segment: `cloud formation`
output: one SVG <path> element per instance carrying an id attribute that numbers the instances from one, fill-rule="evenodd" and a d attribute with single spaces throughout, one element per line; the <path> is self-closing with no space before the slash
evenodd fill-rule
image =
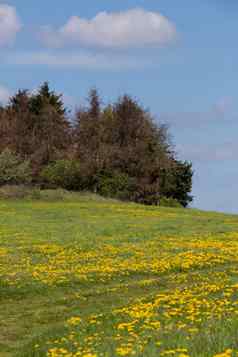
<path id="1" fill-rule="evenodd" d="M 14 41 L 16 35 L 20 30 L 21 28 L 21 24 L 19 19 L 15 8 L 6 4 L 0 4 L 0 47 L 6 46 L 10 44 Z"/>
<path id="2" fill-rule="evenodd" d="M 164 16 L 157 12 L 151 12 L 143 9 L 137 8 L 131 10 L 114 13 L 102 12 L 98 13 L 95 17 L 89 20 L 78 16 L 74 16 L 70 18 L 65 25 L 60 28 L 55 30 L 50 27 L 46 27 L 42 30 L 41 37 L 44 43 L 50 47 L 63 47 L 69 45 L 78 45 L 87 47 L 110 48 L 119 49 L 132 47 L 137 48 L 148 46 L 157 47 L 167 45 L 175 40 L 177 32 L 174 24 Z"/>
<path id="3" fill-rule="evenodd" d="M 149 65 L 154 65 L 147 59 L 143 59 L 137 60 L 133 57 L 120 55 L 108 54 L 95 53 L 86 51 L 74 52 L 75 53 L 48 51 L 44 51 L 40 52 L 27 52 L 13 53 L 3 56 L 3 63 L 13 65 L 40 65 L 49 66 L 55 68 L 63 67 L 68 68 L 79 68 L 91 70 L 97 70 L 118 71 L 132 69 L 136 70 Z"/>

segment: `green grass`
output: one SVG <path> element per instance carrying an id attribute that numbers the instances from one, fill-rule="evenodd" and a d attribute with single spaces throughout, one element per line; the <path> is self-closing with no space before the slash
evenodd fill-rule
<path id="1" fill-rule="evenodd" d="M 94 195 L 63 194 L 56 197 L 48 192 L 37 200 L 27 197 L 23 200 L 0 200 L 0 315 L 1 319 L 0 356 L 37 357 L 50 356 L 181 356 L 208 357 L 222 353 L 226 356 L 236 356 L 238 347 L 238 216 L 192 210 L 149 207 L 103 199 Z"/>

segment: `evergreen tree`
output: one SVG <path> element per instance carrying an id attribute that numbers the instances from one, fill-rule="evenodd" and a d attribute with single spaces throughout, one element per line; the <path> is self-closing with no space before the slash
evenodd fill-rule
<path id="1" fill-rule="evenodd" d="M 8 105 L 5 111 L 5 114 L 8 119 L 8 126 L 9 134 L 8 132 L 9 142 L 8 147 L 12 149 L 15 152 L 23 157 L 29 157 L 34 149 L 32 148 L 33 140 L 33 135 L 34 119 L 32 114 L 30 111 L 30 96 L 27 90 L 19 90 L 15 95 L 11 97 Z"/>
<path id="2" fill-rule="evenodd" d="M 101 101 L 98 92 L 96 88 L 92 88 L 89 92 L 88 100 L 89 104 L 88 112 L 89 118 L 94 119 L 98 119 L 100 118 L 101 110 Z"/>
<path id="3" fill-rule="evenodd" d="M 190 162 L 185 161 L 173 160 L 170 168 L 165 169 L 160 171 L 161 185 L 161 192 L 162 196 L 164 196 L 168 198 L 172 198 L 178 201 L 183 207 L 187 207 L 191 203 L 193 199 L 191 195 L 192 187 L 192 180 L 193 176 L 192 165 Z"/>
<path id="4" fill-rule="evenodd" d="M 56 112 L 60 115 L 64 116 L 66 113 L 66 109 L 65 109 L 61 94 L 57 95 L 54 91 L 50 91 L 49 85 L 48 82 L 44 82 L 42 86 L 39 89 L 37 93 L 31 97 L 31 102 L 30 106 L 31 108 L 31 112 L 37 115 L 39 115 L 45 105 L 49 105 L 54 108 Z"/>
<path id="5" fill-rule="evenodd" d="M 79 187 L 108 195 L 114 195 L 145 204 L 158 204 L 162 197 L 174 199 L 185 207 L 192 201 L 191 193 L 193 172 L 191 163 L 177 160 L 170 139 L 167 127 L 154 120 L 149 111 L 144 109 L 136 100 L 126 94 L 114 103 L 103 108 L 100 97 L 96 89 L 90 90 L 88 98 L 88 106 L 81 108 L 76 114 L 76 119 L 73 128 L 67 117 L 62 97 L 49 89 L 49 85 L 46 81 L 39 89 L 36 94 L 31 94 L 26 90 L 19 90 L 9 101 L 8 105 L 0 108 L 0 153 L 7 149 L 30 163 L 34 179 L 40 179 L 40 173 L 44 167 L 48 166 L 54 171 L 56 166 L 59 173 L 61 167 L 71 167 L 72 162 L 74 167 L 80 167 L 80 178 L 78 178 L 79 171 L 77 169 L 77 184 L 73 187 Z M 67 175 L 71 175 L 69 169 L 64 172 L 64 182 L 68 181 Z M 61 164 L 54 166 L 55 161 Z"/>

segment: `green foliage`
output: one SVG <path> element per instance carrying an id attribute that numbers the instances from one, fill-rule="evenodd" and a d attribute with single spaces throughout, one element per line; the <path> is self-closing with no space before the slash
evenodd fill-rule
<path id="1" fill-rule="evenodd" d="M 98 174 L 96 179 L 97 181 L 97 192 L 103 196 L 108 197 L 122 199 L 129 200 L 131 194 L 132 186 L 132 181 L 128 175 L 123 173 L 117 172 L 113 172 L 109 173 L 103 172 L 105 173 Z"/>
<path id="2" fill-rule="evenodd" d="M 62 96 L 61 94 L 59 95 L 55 93 L 56 92 L 50 90 L 48 82 L 44 82 L 41 86 L 36 94 L 31 97 L 30 102 L 30 107 L 31 111 L 37 115 L 42 111 L 43 107 L 47 104 L 51 106 L 55 109 L 58 114 L 63 115 L 66 113 L 66 108 L 65 110 L 64 104 L 62 100 Z"/>
<path id="3" fill-rule="evenodd" d="M 177 201 L 177 200 L 170 197 L 169 198 L 165 197 L 161 197 L 159 201 L 159 205 L 163 207 L 170 207 L 179 208 L 183 206 Z"/>
<path id="4" fill-rule="evenodd" d="M 26 184 L 31 182 L 31 170 L 29 161 L 21 159 L 20 156 L 15 154 L 8 149 L 5 149 L 0 155 L 0 185 L 13 184 Z"/>
<path id="5" fill-rule="evenodd" d="M 192 165 L 190 162 L 184 161 L 186 162 L 178 161 L 177 162 L 177 166 L 176 168 L 174 182 L 175 180 L 175 192 L 174 190 L 173 198 L 177 199 L 184 207 L 188 206 L 189 203 L 192 202 L 192 197 L 190 193 L 192 189 L 192 178 L 193 176 Z"/>
<path id="6" fill-rule="evenodd" d="M 59 187 L 70 190 L 78 190 L 81 188 L 80 165 L 78 161 L 74 160 L 58 160 L 44 168 L 41 174 L 41 180 L 49 187 Z"/>
<path id="7" fill-rule="evenodd" d="M 192 200 L 190 193 L 192 188 L 192 167 L 190 163 L 177 160 L 171 144 L 167 126 L 154 120 L 153 116 L 139 102 L 128 95 L 123 96 L 113 103 L 103 107 L 102 101 L 96 89 L 90 90 L 88 98 L 88 104 L 84 107 L 80 107 L 73 120 L 69 120 L 61 95 L 51 90 L 46 81 L 36 93 L 32 94 L 26 90 L 19 91 L 10 100 L 7 106 L 0 108 L 0 152 L 8 148 L 21 157 L 29 160 L 32 170 L 33 181 L 38 182 L 42 180 L 46 187 L 59 187 L 71 190 L 84 190 L 102 194 L 103 196 L 121 198 L 148 205 L 158 205 L 161 197 L 173 198 L 186 208 Z M 21 179 L 18 174 L 4 178 L 0 184 L 25 182 L 25 178 Z M 19 165 L 18 170 L 27 171 L 28 161 Z"/>
<path id="8" fill-rule="evenodd" d="M 185 162 L 174 160 L 171 166 L 166 170 L 161 171 L 160 175 L 161 179 L 161 192 L 162 196 L 164 196 L 168 198 L 172 198 L 178 201 L 183 207 L 187 207 L 193 198 L 190 194 L 192 189 L 192 176 L 193 178 L 192 163 L 185 161 Z"/>

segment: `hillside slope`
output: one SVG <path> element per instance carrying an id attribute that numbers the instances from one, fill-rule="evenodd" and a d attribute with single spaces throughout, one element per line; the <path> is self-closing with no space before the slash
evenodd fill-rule
<path id="1" fill-rule="evenodd" d="M 236 356 L 238 348 L 238 217 L 234 216 L 190 210 L 149 207 L 103 200 L 90 199 L 86 196 L 77 200 L 57 202 L 32 201 L 0 201 L 0 313 L 1 319 L 0 356 L 86 356 L 195 356 Z"/>

